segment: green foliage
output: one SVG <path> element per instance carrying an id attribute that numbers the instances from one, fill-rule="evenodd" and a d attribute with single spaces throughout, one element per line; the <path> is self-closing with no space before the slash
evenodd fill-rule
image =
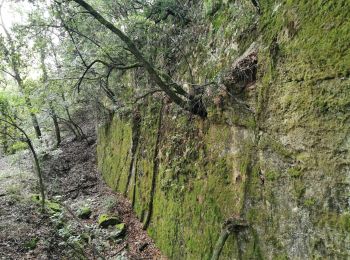
<path id="1" fill-rule="evenodd" d="M 293 178 L 298 178 L 302 175 L 302 171 L 297 167 L 293 167 L 293 168 L 288 169 L 288 174 Z"/>
<path id="2" fill-rule="evenodd" d="M 268 171 L 266 174 L 266 179 L 269 181 L 273 181 L 277 180 L 280 176 L 277 172 L 273 171 Z"/>
<path id="3" fill-rule="evenodd" d="M 53 216 L 57 216 L 57 214 L 61 213 L 63 210 L 60 204 L 57 202 L 53 200 L 46 200 L 46 210 Z M 31 197 L 31 199 L 34 203 L 39 204 L 41 203 L 41 195 L 39 194 L 32 194 Z"/>
<path id="4" fill-rule="evenodd" d="M 309 198 L 305 200 L 304 201 L 304 205 L 307 207 L 311 207 L 315 205 L 316 203 L 316 202 L 315 198 Z"/>
<path id="5" fill-rule="evenodd" d="M 20 194 L 23 187 L 21 187 L 23 186 L 18 184 L 15 184 L 11 185 L 7 187 L 6 188 L 6 193 L 12 195 L 16 195 Z"/>
<path id="6" fill-rule="evenodd" d="M 257 259 L 268 258 L 285 259 L 290 252 L 285 234 L 303 229 L 303 222 L 319 224 L 307 235 L 319 234 L 329 247 L 344 240 L 338 238 L 349 231 L 349 214 L 344 208 L 343 192 L 336 187 L 346 185 L 349 124 L 349 81 L 350 55 L 348 43 L 350 26 L 347 11 L 350 7 L 348 1 L 260 1 L 262 11 L 259 17 L 251 1 L 208 0 L 202 1 L 162 0 L 150 1 L 109 0 L 92 2 L 94 8 L 129 36 L 142 53 L 153 65 L 167 84 L 174 82 L 197 84 L 214 81 L 218 82 L 239 56 L 254 40 L 260 44 L 258 82 L 250 88 L 242 99 L 243 107 L 230 100 L 221 110 L 211 106 L 209 116 L 205 122 L 187 116 L 166 102 L 159 153 L 160 167 L 156 186 L 154 212 L 149 232 L 163 251 L 171 258 L 208 259 L 219 234 L 223 221 L 233 215 L 245 214 L 251 225 L 236 241 L 231 236 L 222 253 L 222 258 L 232 259 L 236 255 L 238 242 L 245 251 L 242 258 Z M 136 60 L 126 49 L 123 42 L 93 19 L 86 19 L 86 15 L 71 2 L 65 2 L 57 6 L 55 2 L 49 8 L 36 5 L 28 21 L 34 26 L 19 26 L 11 30 L 13 44 L 5 37 L 1 38 L 1 68 L 13 73 L 10 60 L 16 65 L 23 79 L 23 89 L 18 91 L 13 80 L 5 78 L 11 88 L 0 94 L 0 112 L 20 123 L 26 130 L 30 129 L 30 114 L 38 116 L 45 129 L 50 127 L 50 109 L 54 108 L 60 117 L 68 117 L 67 110 L 88 110 L 85 104 L 98 104 L 91 110 L 116 116 L 99 130 L 98 163 L 104 179 L 112 188 L 124 192 L 130 161 L 132 129 L 128 119 L 135 105 L 134 99 L 156 88 L 146 76 L 143 68 L 128 70 L 110 70 L 113 66 L 133 64 Z M 134 190 L 128 192 L 129 199 L 135 193 L 134 208 L 142 221 L 148 209 L 157 125 L 158 98 L 147 98 L 137 101 L 141 105 L 142 122 L 139 147 L 136 153 Z M 31 76 L 30 65 L 35 63 L 42 51 L 46 54 L 48 82 L 43 74 Z M 72 90 L 88 65 L 96 59 L 104 62 L 95 64 L 85 75 L 78 96 Z M 205 90 L 206 102 L 211 105 L 218 87 L 210 85 Z M 332 205 L 324 205 L 322 209 L 318 208 L 319 200 L 330 196 L 337 201 L 335 213 Z M 0 132 L 17 137 L 17 130 L 0 125 Z M 55 36 L 41 24 L 61 24 L 65 28 L 54 28 Z M 333 250 L 331 258 L 336 258 L 344 246 L 339 246 Z M 109 200 L 104 206 L 110 210 L 115 207 L 115 200 Z M 35 35 L 33 46 L 24 44 L 31 35 Z M 22 147 L 20 142 L 9 143 L 2 146 Z M 66 229 L 61 230 L 63 236 L 72 237 Z"/>
<path id="7" fill-rule="evenodd" d="M 210 16 L 214 15 L 217 11 L 221 8 L 223 0 L 205 0 L 204 3 L 205 13 Z"/>
<path id="8" fill-rule="evenodd" d="M 39 238 L 35 237 L 33 238 L 32 238 L 29 240 L 25 242 L 24 246 L 26 249 L 33 250 L 37 247 L 37 243 L 39 242 Z"/>
<path id="9" fill-rule="evenodd" d="M 324 214 L 320 216 L 318 224 L 322 226 L 328 226 L 344 232 L 350 232 L 350 214 L 349 212 L 345 212 L 340 214 L 334 213 L 328 212 L 330 213 L 324 213 Z"/>
<path id="10" fill-rule="evenodd" d="M 27 149 L 28 147 L 27 143 L 21 141 L 17 141 L 15 142 L 8 148 L 8 152 L 11 154 L 13 154 L 19 151 Z"/>

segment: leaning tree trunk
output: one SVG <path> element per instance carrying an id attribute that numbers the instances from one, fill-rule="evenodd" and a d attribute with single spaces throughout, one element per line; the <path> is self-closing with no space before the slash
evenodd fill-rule
<path id="1" fill-rule="evenodd" d="M 226 241 L 231 233 L 228 228 L 223 228 L 221 232 L 219 238 L 216 243 L 215 245 L 211 259 L 212 260 L 218 260 L 220 256 L 222 250 L 224 246 Z"/>
<path id="2" fill-rule="evenodd" d="M 37 174 L 38 178 L 39 187 L 41 195 L 41 203 L 42 211 L 46 210 L 45 209 L 45 190 L 42 173 L 40 163 L 37 154 L 31 141 L 28 137 L 26 137 L 27 139 L 26 141 L 32 153 Z"/>
<path id="3" fill-rule="evenodd" d="M 39 160 L 36 152 L 32 142 L 25 130 L 23 130 L 20 126 L 15 123 L 13 119 L 9 119 L 9 120 L 2 118 L 0 118 L 0 121 L 15 128 L 16 129 L 21 133 L 24 138 L 24 142 L 26 142 L 33 156 L 34 165 L 37 173 L 38 178 L 38 182 L 41 195 L 41 201 L 42 211 L 46 210 L 45 209 L 45 190 L 42 173 Z"/>
<path id="4" fill-rule="evenodd" d="M 61 134 L 57 115 L 51 102 L 50 103 L 50 111 L 51 117 L 53 121 L 55 131 L 56 141 L 56 147 L 59 147 L 61 143 Z"/>

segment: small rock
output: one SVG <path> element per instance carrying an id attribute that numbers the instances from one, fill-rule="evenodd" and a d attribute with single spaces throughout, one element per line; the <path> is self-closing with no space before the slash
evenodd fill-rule
<path id="1" fill-rule="evenodd" d="M 106 214 L 102 214 L 101 216 L 100 214 L 98 221 L 99 227 L 104 228 L 108 228 L 109 226 L 113 226 L 118 224 L 121 223 L 120 219 L 116 216 L 110 216 Z"/>
<path id="2" fill-rule="evenodd" d="M 126 227 L 125 223 L 121 223 L 116 225 L 114 230 L 110 233 L 110 237 L 113 239 L 117 239 L 123 237 L 125 235 L 126 231 Z"/>
<path id="3" fill-rule="evenodd" d="M 144 251 L 149 244 L 147 241 L 146 243 L 142 243 L 139 247 L 139 251 L 141 252 Z"/>
<path id="4" fill-rule="evenodd" d="M 89 219 L 92 213 L 91 209 L 89 208 L 91 207 L 88 207 L 84 206 L 86 207 L 81 207 L 78 211 L 78 217 L 82 219 Z"/>

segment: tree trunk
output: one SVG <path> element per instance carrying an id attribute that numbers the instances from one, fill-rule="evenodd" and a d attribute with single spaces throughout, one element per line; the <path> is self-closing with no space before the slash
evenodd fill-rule
<path id="1" fill-rule="evenodd" d="M 24 140 L 27 144 L 33 156 L 34 161 L 34 165 L 38 176 L 39 190 L 40 188 L 42 209 L 44 212 L 45 208 L 45 189 L 43 181 L 42 173 L 38 157 L 34 147 L 31 140 L 26 132 L 19 126 L 13 121 L 13 119 L 8 120 L 1 118 L 0 117 L 0 121 L 13 127 L 19 131 L 25 139 Z"/>
<path id="2" fill-rule="evenodd" d="M 61 136 L 60 129 L 56 112 L 53 107 L 52 103 L 50 101 L 50 112 L 53 122 L 55 130 L 56 142 L 56 147 L 59 147 L 61 143 Z"/>
<path id="3" fill-rule="evenodd" d="M 6 124 L 5 126 L 4 124 L 3 129 L 1 132 L 2 136 L 1 137 L 1 141 L 4 155 L 5 154 L 9 153 L 8 152 L 8 136 L 7 138 L 8 128 Z"/>
<path id="4" fill-rule="evenodd" d="M 42 211 L 46 210 L 45 209 L 45 189 L 43 181 L 42 173 L 38 157 L 30 139 L 29 140 L 28 136 L 26 141 L 31 151 L 33 156 L 34 162 L 38 177 L 39 187 L 41 195 L 41 203 Z"/>
<path id="5" fill-rule="evenodd" d="M 50 115 L 53 121 L 56 139 L 56 147 L 58 147 L 60 145 L 61 141 L 61 135 L 56 113 L 54 109 L 52 100 L 49 97 L 49 105 Z M 44 47 L 41 47 L 40 54 L 41 62 L 41 66 L 43 73 L 43 82 L 45 86 L 46 90 L 48 87 L 48 75 L 45 62 L 45 51 Z"/>
<path id="6" fill-rule="evenodd" d="M 64 94 L 62 91 L 61 95 L 62 99 L 64 102 L 64 106 L 66 114 L 68 119 L 67 121 L 68 121 L 70 125 L 70 129 L 73 129 L 73 131 L 76 136 L 79 140 L 86 138 L 86 136 L 84 132 L 80 126 L 76 123 L 73 120 L 70 113 L 69 108 L 66 104 L 66 99 Z"/>
<path id="7" fill-rule="evenodd" d="M 42 135 L 41 131 L 37 117 L 32 111 L 33 107 L 30 99 L 26 93 L 23 92 L 25 92 L 23 84 L 18 82 L 19 87 L 20 91 L 24 96 L 25 94 L 25 103 L 27 107 L 30 112 L 30 115 L 37 139 L 41 139 Z"/>
<path id="8" fill-rule="evenodd" d="M 220 256 L 222 250 L 224 246 L 226 241 L 230 234 L 231 233 L 228 228 L 224 228 L 221 232 L 221 233 L 217 242 L 215 246 L 211 260 L 218 260 Z"/>

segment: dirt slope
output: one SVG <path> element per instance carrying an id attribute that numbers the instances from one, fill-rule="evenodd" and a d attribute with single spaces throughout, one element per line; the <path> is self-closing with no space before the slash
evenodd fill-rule
<path id="1" fill-rule="evenodd" d="M 51 152 L 44 156 L 42 163 L 44 170 L 46 187 L 50 200 L 51 209 L 45 214 L 40 213 L 38 205 L 32 195 L 37 193 L 35 176 L 28 167 L 18 167 L 19 161 L 24 165 L 30 165 L 29 154 L 24 154 L 11 165 L 10 158 L 1 158 L 0 166 L 0 259 L 156 259 L 164 259 L 146 232 L 142 230 L 142 225 L 133 214 L 130 203 L 119 194 L 113 193 L 104 183 L 97 171 L 95 151 L 96 139 L 93 128 L 86 129 L 88 138 L 82 141 L 66 140 L 59 149 Z M 118 217 L 127 228 L 123 235 L 115 234 L 114 225 L 106 229 L 98 227 L 98 217 L 103 214 Z M 90 208 L 91 216 L 87 219 L 79 219 L 78 214 L 84 208 Z"/>

